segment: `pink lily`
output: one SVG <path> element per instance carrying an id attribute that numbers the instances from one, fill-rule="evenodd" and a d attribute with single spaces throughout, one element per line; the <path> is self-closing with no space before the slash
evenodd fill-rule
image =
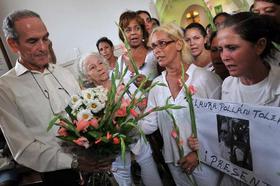
<path id="1" fill-rule="evenodd" d="M 96 143 L 94 144 L 97 144 L 101 142 L 103 140 L 100 138 L 94 142 Z"/>
<path id="2" fill-rule="evenodd" d="M 115 112 L 115 116 L 118 117 L 123 117 L 127 115 L 126 110 L 126 108 L 121 108 L 123 107 L 120 108 Z"/>
<path id="3" fill-rule="evenodd" d="M 118 137 L 114 137 L 113 140 L 114 145 L 115 144 L 119 144 L 120 142 L 119 138 Z"/>
<path id="4" fill-rule="evenodd" d="M 195 94 L 197 90 L 196 89 L 193 85 L 189 85 L 188 89 L 189 89 L 190 94 L 193 95 Z"/>
<path id="5" fill-rule="evenodd" d="M 110 132 L 107 132 L 106 137 L 106 139 L 109 139 L 107 140 L 111 139 L 112 135 L 111 136 Z"/>
<path id="6" fill-rule="evenodd" d="M 60 127 L 58 131 L 59 136 L 64 136 L 64 137 L 69 135 L 67 131 L 68 130 L 63 127 Z"/>
<path id="7" fill-rule="evenodd" d="M 81 137 L 75 140 L 73 140 L 73 142 L 81 146 L 83 146 L 87 149 L 89 147 L 89 143 L 88 139 L 84 137 Z"/>
<path id="8" fill-rule="evenodd" d="M 137 116 L 138 118 L 138 113 L 133 109 L 131 109 L 130 112 L 131 115 L 136 118 Z"/>
<path id="9" fill-rule="evenodd" d="M 90 126 L 94 127 L 95 129 L 98 128 L 99 124 L 98 126 L 98 120 L 95 118 L 91 119 L 89 122 Z"/>
<path id="10" fill-rule="evenodd" d="M 81 131 L 86 131 L 89 125 L 89 121 L 85 120 L 81 119 L 83 120 L 78 121 L 76 129 L 78 129 L 76 130 L 80 132 Z"/>
<path id="11" fill-rule="evenodd" d="M 177 132 L 174 128 L 171 133 L 171 135 L 175 140 L 178 136 Z"/>

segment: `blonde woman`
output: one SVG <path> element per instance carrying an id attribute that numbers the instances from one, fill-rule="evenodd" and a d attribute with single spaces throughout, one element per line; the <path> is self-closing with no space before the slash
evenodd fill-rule
<path id="1" fill-rule="evenodd" d="M 191 129 L 190 118 L 187 117 L 189 112 L 188 105 L 185 99 L 185 95 L 181 83 L 185 83 L 187 86 L 192 85 L 197 88 L 196 97 L 220 99 L 221 83 L 220 78 L 215 74 L 198 67 L 192 64 L 193 60 L 190 49 L 184 39 L 182 29 L 173 23 L 163 25 L 154 29 L 150 37 L 150 45 L 157 60 L 159 65 L 167 69 L 158 77 L 153 80 L 165 84 L 167 87 L 155 86 L 149 93 L 147 110 L 148 110 L 156 106 L 162 106 L 166 104 L 166 100 L 170 97 L 169 102 L 173 104 L 185 106 L 186 108 L 170 111 L 174 116 L 180 131 L 183 142 L 184 154 L 184 158 L 180 159 L 177 146 L 175 141 L 171 136 L 173 125 L 171 118 L 165 111 L 151 113 L 149 116 L 142 120 L 140 124 L 146 134 L 149 134 L 159 129 L 163 137 L 164 144 L 163 149 L 163 155 L 166 163 L 167 163 L 176 184 L 180 186 L 190 185 L 185 172 L 189 174 L 192 173 L 194 176 L 198 185 L 216 185 L 218 177 L 217 172 L 202 163 L 202 170 L 197 170 L 196 168 L 198 161 L 196 154 L 187 146 L 187 139 L 191 134 Z M 184 82 L 180 82 L 182 69 L 181 64 L 183 64 L 185 74 L 185 78 Z"/>

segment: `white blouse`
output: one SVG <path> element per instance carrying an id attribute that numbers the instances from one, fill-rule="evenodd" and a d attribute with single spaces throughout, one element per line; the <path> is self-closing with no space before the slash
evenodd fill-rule
<path id="1" fill-rule="evenodd" d="M 176 143 L 171 134 L 173 128 L 173 124 L 171 119 L 169 115 L 165 111 L 155 112 L 150 114 L 138 123 L 146 134 L 150 134 L 159 128 L 163 138 L 164 144 L 163 151 L 163 155 L 165 159 L 166 163 L 172 163 L 176 164 L 179 159 L 179 155 Z M 195 96 L 203 98 L 207 98 L 220 99 L 221 87 L 222 80 L 215 74 L 209 71 L 203 69 L 194 65 L 190 65 L 186 73 L 190 76 L 186 82 L 186 86 L 192 85 L 196 88 L 197 92 L 196 91 Z M 170 110 L 174 117 L 176 121 L 179 128 L 181 138 L 183 139 L 184 154 L 188 154 L 191 150 L 189 148 L 187 144 L 187 139 L 192 133 L 191 129 L 191 125 L 189 113 L 188 104 L 185 99 L 185 94 L 182 88 L 181 90 L 175 99 L 171 98 L 169 99 L 169 103 L 177 105 L 185 106 L 186 108 L 175 110 Z M 161 86 L 156 86 L 149 92 L 147 111 L 156 106 L 163 106 L 166 104 L 166 100 L 171 96 L 171 93 L 166 80 L 166 71 L 164 71 L 161 76 L 157 77 L 154 82 L 164 83 L 167 87 Z"/>

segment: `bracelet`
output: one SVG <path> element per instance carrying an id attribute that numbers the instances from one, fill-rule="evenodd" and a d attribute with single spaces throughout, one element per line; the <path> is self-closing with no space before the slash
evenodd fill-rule
<path id="1" fill-rule="evenodd" d="M 78 169 L 79 165 L 78 158 L 76 155 L 73 155 L 73 159 L 71 164 L 71 168 L 74 169 Z"/>

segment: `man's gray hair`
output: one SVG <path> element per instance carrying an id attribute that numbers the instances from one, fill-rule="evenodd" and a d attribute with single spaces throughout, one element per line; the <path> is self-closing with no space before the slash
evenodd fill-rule
<path id="1" fill-rule="evenodd" d="M 18 38 L 19 36 L 15 28 L 15 22 L 23 18 L 32 17 L 36 17 L 40 19 L 41 19 L 39 15 L 33 11 L 24 9 L 25 10 L 17 10 L 11 13 L 8 16 L 7 15 L 3 21 L 3 25 L 2 27 L 4 34 L 6 38 L 11 38 L 15 40 L 16 40 L 20 39 Z"/>

